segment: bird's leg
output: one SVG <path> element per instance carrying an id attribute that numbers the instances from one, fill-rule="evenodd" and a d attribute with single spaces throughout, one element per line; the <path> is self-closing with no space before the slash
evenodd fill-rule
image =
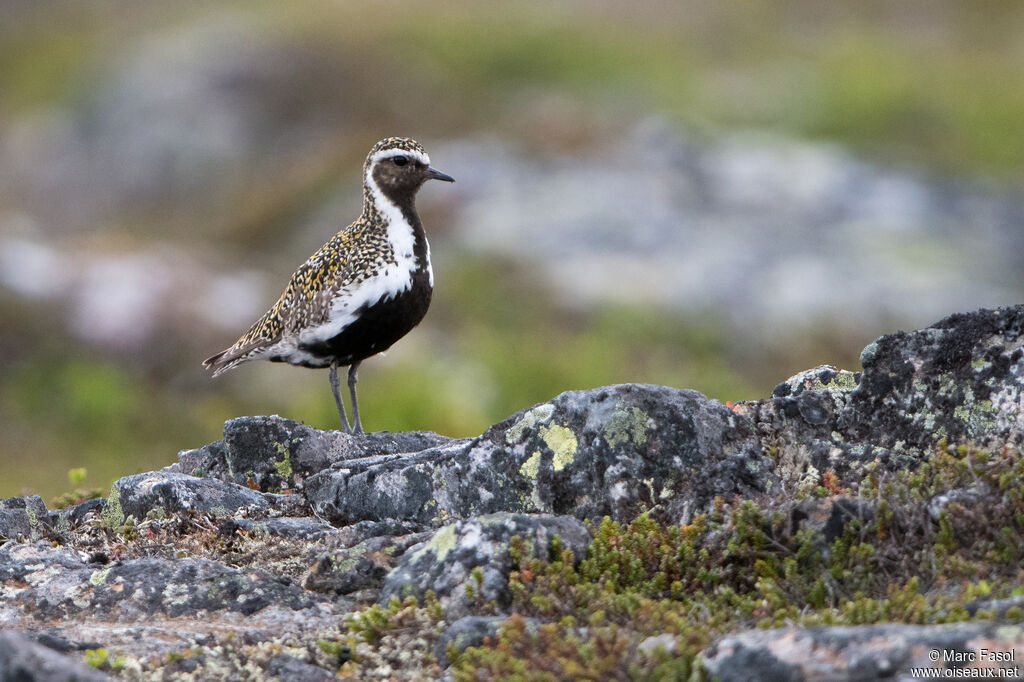
<path id="1" fill-rule="evenodd" d="M 358 378 L 357 371 L 360 363 L 357 361 L 350 365 L 348 376 L 348 382 L 354 415 L 352 432 L 358 434 L 363 432 L 359 413 L 356 389 L 356 385 Z"/>
<path id="2" fill-rule="evenodd" d="M 340 395 L 339 388 L 339 380 L 337 370 L 337 361 L 332 361 L 330 368 L 330 372 L 329 379 L 332 390 L 338 409 L 343 428 L 346 433 L 352 433 L 352 428 L 349 423 L 346 413 L 344 404 Z"/>

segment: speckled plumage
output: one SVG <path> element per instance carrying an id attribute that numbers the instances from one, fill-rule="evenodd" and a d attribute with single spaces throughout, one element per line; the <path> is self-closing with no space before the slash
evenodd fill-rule
<path id="1" fill-rule="evenodd" d="M 451 181 L 449 177 L 429 167 L 429 157 L 419 143 L 407 138 L 386 138 L 373 146 L 363 166 L 363 211 L 358 219 L 334 236 L 296 270 L 278 301 L 231 346 L 203 363 L 217 375 L 249 360 L 266 359 L 309 367 L 356 366 L 363 358 L 384 351 L 419 322 L 429 304 L 433 283 L 427 241 L 413 203 L 418 188 L 429 178 Z"/>

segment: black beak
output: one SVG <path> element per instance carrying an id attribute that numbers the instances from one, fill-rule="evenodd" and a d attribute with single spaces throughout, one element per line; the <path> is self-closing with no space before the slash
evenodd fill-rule
<path id="1" fill-rule="evenodd" d="M 440 180 L 448 182 L 455 182 L 454 178 L 431 167 L 428 167 L 426 174 L 428 179 L 433 179 Z"/>

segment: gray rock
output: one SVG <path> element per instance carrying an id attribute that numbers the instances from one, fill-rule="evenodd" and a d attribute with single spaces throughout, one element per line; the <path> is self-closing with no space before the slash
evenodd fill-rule
<path id="1" fill-rule="evenodd" d="M 1007 656 L 1024 648 L 1024 628 L 1018 625 L 1008 626 L 996 623 L 977 622 L 951 625 L 918 626 L 893 624 L 753 631 L 723 637 L 701 654 L 700 661 L 712 678 L 726 682 L 751 680 L 833 680 L 837 682 L 888 679 L 907 681 L 915 679 L 910 670 L 919 667 L 963 669 L 965 663 L 942 659 L 944 655 L 966 654 L 981 658 L 979 652 L 986 650 Z M 978 660 L 966 666 L 982 669 L 1005 667 L 1015 664 L 990 660 Z M 939 660 L 932 659 L 937 651 Z"/>
<path id="2" fill-rule="evenodd" d="M 998 447 L 1024 444 L 1024 353 L 1024 306 L 953 315 L 924 330 L 885 335 L 865 348 L 861 356 L 863 374 L 841 372 L 832 367 L 821 367 L 802 373 L 778 386 L 769 400 L 741 403 L 736 410 L 753 421 L 764 448 L 778 452 L 778 472 L 783 481 L 817 487 L 826 471 L 834 471 L 844 482 L 862 479 L 868 464 L 892 471 L 914 467 L 929 456 L 941 439 L 953 444 L 967 440 L 979 445 Z"/>
<path id="3" fill-rule="evenodd" d="M 940 439 L 956 442 L 965 439 L 981 444 L 992 442 L 1018 444 L 1024 442 L 1024 410 L 1020 408 L 1024 386 L 1024 305 L 952 315 L 926 329 L 910 333 L 900 332 L 879 338 L 862 351 L 863 378 L 857 390 L 853 392 L 838 424 L 849 439 L 869 441 L 897 456 L 919 457 Z"/>
<path id="4" fill-rule="evenodd" d="M 648 637 L 640 642 L 636 648 L 649 657 L 659 649 L 663 650 L 669 654 L 674 653 L 678 646 L 678 640 L 676 636 L 669 633 L 662 633 L 664 634 Z"/>
<path id="5" fill-rule="evenodd" d="M 110 525 L 119 525 L 130 514 L 140 521 L 150 512 L 158 514 L 189 510 L 211 513 L 218 516 L 228 516 L 243 508 L 263 510 L 269 506 L 268 498 L 261 493 L 242 486 L 214 479 L 199 478 L 188 475 L 164 471 L 157 471 L 125 477 L 116 481 L 112 488 L 104 514 Z"/>
<path id="6" fill-rule="evenodd" d="M 251 534 L 265 534 L 277 537 L 310 540 L 318 540 L 339 535 L 341 531 L 329 524 L 310 517 L 277 517 L 258 520 L 254 519 L 242 518 L 233 520 L 235 527 Z"/>
<path id="7" fill-rule="evenodd" d="M 8 498 L 0 500 L 0 542 L 8 540 L 16 540 L 20 538 L 35 540 L 42 538 L 51 528 L 49 513 L 42 499 L 38 496 Z"/>
<path id="8" fill-rule="evenodd" d="M 247 486 L 253 485 L 265 493 L 295 488 L 307 477 L 328 468 L 333 464 L 350 459 L 419 451 L 449 443 L 452 439 L 429 432 L 390 433 L 386 432 L 352 435 L 337 431 L 320 431 L 301 423 L 274 415 L 236 418 L 225 423 L 224 439 L 198 449 L 179 452 L 179 462 L 167 469 L 174 472 L 214 478 Z"/>
<path id="9" fill-rule="evenodd" d="M 331 545 L 335 547 L 353 547 L 369 539 L 385 536 L 392 538 L 411 535 L 433 529 L 424 524 L 410 521 L 389 520 L 380 521 L 362 521 L 337 529 L 337 535 L 332 535 Z"/>
<path id="10" fill-rule="evenodd" d="M 132 619 L 161 613 L 171 617 L 192 616 L 201 611 L 207 612 L 224 610 L 250 615 L 272 604 L 295 610 L 313 606 L 318 599 L 296 586 L 286 584 L 274 576 L 259 570 L 240 571 L 208 559 L 137 559 L 103 567 L 90 566 L 77 554 L 41 544 L 27 545 L 9 544 L 0 549 L 0 578 L 4 582 L 7 605 L 28 609 L 37 617 L 62 618 L 79 613 L 106 619 Z"/>
<path id="11" fill-rule="evenodd" d="M 106 498 L 94 498 L 73 506 L 58 510 L 50 511 L 49 516 L 51 526 L 59 533 L 67 533 L 76 528 L 84 522 L 91 513 L 97 517 L 106 509 L 107 502 Z"/>
<path id="12" fill-rule="evenodd" d="M 272 658 L 267 668 L 267 674 L 288 682 L 324 682 L 335 679 L 335 675 L 331 672 L 288 655 L 278 654 Z"/>
<path id="13" fill-rule="evenodd" d="M 82 651 L 99 649 L 103 646 L 96 642 L 79 642 L 70 640 L 57 630 L 42 632 L 36 632 L 31 634 L 32 638 L 37 642 L 55 651 L 62 653 L 66 653 L 74 651 Z"/>
<path id="14" fill-rule="evenodd" d="M 551 541 L 558 536 L 564 548 L 571 549 L 577 561 L 583 558 L 592 538 L 585 527 L 576 517 L 496 513 L 456 522 L 437 531 L 428 541 L 412 547 L 402 555 L 397 567 L 385 579 L 380 598 L 381 604 L 388 604 L 392 598 L 402 599 L 410 595 L 422 599 L 431 589 L 447 608 L 450 620 L 467 615 L 471 601 L 495 602 L 499 608 L 507 606 L 512 598 L 508 585 L 510 571 L 514 568 L 509 552 L 510 540 L 518 535 L 527 541 L 534 556 L 548 560 Z M 473 577 L 474 569 L 479 569 L 480 581 Z M 467 585 L 474 591 L 471 598 L 467 593 Z"/>
<path id="15" fill-rule="evenodd" d="M 108 676 L 84 664 L 79 657 L 62 655 L 14 630 L 0 630 L 0 680 L 7 682 L 96 682 L 110 679 Z"/>
<path id="16" fill-rule="evenodd" d="M 395 567 L 398 560 L 410 547 L 427 539 L 427 533 L 419 533 L 411 535 L 394 537 L 388 536 L 371 538 L 351 548 L 337 550 L 320 555 L 304 576 L 301 584 L 306 590 L 342 594 L 349 594 L 360 590 L 380 588 L 385 577 Z"/>
<path id="17" fill-rule="evenodd" d="M 30 588 L 53 579 L 66 577 L 70 578 L 68 585 L 74 584 L 74 573 L 86 567 L 84 558 L 77 553 L 67 550 L 56 549 L 45 543 L 8 543 L 0 547 L 0 582 L 12 581 L 27 584 Z M 5 595 L 9 597 L 17 592 L 11 592 Z"/>
<path id="18" fill-rule="evenodd" d="M 980 610 L 992 611 L 997 618 L 1005 618 L 1008 612 L 1012 609 L 1024 610 L 1024 596 L 1015 596 L 1002 599 L 984 600 L 977 600 L 967 604 L 964 608 L 970 616 L 974 617 Z"/>
<path id="19" fill-rule="evenodd" d="M 955 489 L 936 496 L 929 500 L 927 507 L 930 517 L 938 523 L 943 512 L 951 504 L 967 508 L 973 507 L 993 495 L 1000 494 L 987 484 L 980 482 L 967 488 Z"/>
<path id="20" fill-rule="evenodd" d="M 442 667 L 447 667 L 450 663 L 448 656 L 448 647 L 453 646 L 458 652 L 462 652 L 469 648 L 483 645 L 488 637 L 496 639 L 502 625 L 506 620 L 506 616 L 466 616 L 455 621 L 443 632 L 434 649 L 434 654 Z"/>
<path id="21" fill-rule="evenodd" d="M 96 588 L 88 598 L 92 607 L 105 612 L 111 611 L 126 615 L 140 615 L 161 612 L 173 617 L 223 609 L 249 615 L 273 604 L 297 610 L 311 607 L 317 600 L 296 586 L 285 584 L 276 577 L 259 570 L 240 571 L 208 559 L 183 559 L 171 561 L 160 559 L 138 559 L 97 571 L 90 576 L 90 582 Z"/>
<path id="22" fill-rule="evenodd" d="M 719 403 L 694 392 L 647 385 L 621 385 L 586 391 L 568 392 L 498 423 L 478 438 L 409 455 L 383 456 L 345 461 L 344 468 L 311 476 L 304 491 L 317 513 L 337 524 L 382 517 L 434 522 L 500 511 L 565 514 L 597 520 L 606 515 L 626 523 L 645 511 L 673 523 L 684 522 L 718 496 L 753 495 L 771 485 L 773 464 L 763 453 L 750 422 Z"/>

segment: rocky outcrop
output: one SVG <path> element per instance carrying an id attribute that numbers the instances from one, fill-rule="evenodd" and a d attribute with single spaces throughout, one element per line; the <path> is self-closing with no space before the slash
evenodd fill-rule
<path id="1" fill-rule="evenodd" d="M 953 315 L 927 329 L 884 336 L 872 343 L 860 354 L 864 372 L 852 373 L 825 366 L 810 370 L 777 385 L 770 399 L 740 404 L 738 412 L 754 422 L 762 444 L 784 455 L 782 475 L 799 476 L 811 470 L 821 472 L 832 470 L 845 478 L 861 476 L 867 463 L 877 462 L 891 471 L 916 466 L 943 440 L 952 443 L 968 441 L 987 447 L 1020 446 L 1024 439 L 1024 315 L 1019 307 Z"/>
<path id="2" fill-rule="evenodd" d="M 743 555 L 725 534 L 743 500 L 765 505 L 783 522 L 781 536 L 763 536 L 763 543 L 811 538 L 804 550 L 827 558 L 845 536 L 879 518 L 891 524 L 892 509 L 855 490 L 869 476 L 916 469 L 950 444 L 1001 451 L 1024 443 L 1024 306 L 953 316 L 928 329 L 883 337 L 863 351 L 863 373 L 819 366 L 783 382 L 764 400 L 726 406 L 692 391 L 648 385 L 624 385 L 569 392 L 515 414 L 473 439 L 451 439 L 428 433 L 352 435 L 320 431 L 281 417 L 246 417 L 227 422 L 223 440 L 180 453 L 178 462 L 160 471 L 121 478 L 106 498 L 51 512 L 37 496 L 0 501 L 0 624 L 39 642 L 13 649 L 14 633 L 0 640 L 0 661 L 37 656 L 40 671 L 63 657 L 83 657 L 106 672 L 229 679 L 245 670 L 298 679 L 329 679 L 351 657 L 355 631 L 370 643 L 388 618 L 418 623 L 412 597 L 439 621 L 409 627 L 392 654 L 364 650 L 361 660 L 410 678 L 435 677 L 467 647 L 488 646 L 514 614 L 513 590 L 537 589 L 532 571 L 550 560 L 606 586 L 630 579 L 591 557 L 598 535 L 603 517 L 624 524 L 643 518 L 692 533 L 697 517 L 718 519 L 704 551 L 721 551 L 720 576 L 697 576 L 696 581 L 721 579 Z M 763 678 L 808 679 L 907 675 L 930 648 L 1024 647 L 1019 635 L 986 622 L 952 626 L 885 625 L 734 633 L 704 649 L 699 664 L 719 679 L 748 679 L 752 668 Z M 947 529 L 949 514 L 1017 495 L 972 470 L 967 486 L 917 494 L 920 522 Z M 985 599 L 989 584 L 963 613 L 1013 620 L 1021 612 L 1018 598 Z M 630 649 L 647 658 L 684 656 L 675 635 L 654 632 Z M 567 620 L 573 641 L 586 642 L 593 629 Z M 663 596 L 684 588 L 683 575 L 659 583 Z M 544 637 L 542 618 L 519 620 L 534 637 Z M 648 547 L 636 546 L 631 572 L 642 571 Z M 77 665 L 66 679 L 92 679 L 99 672 Z M 348 625 L 342 615 L 369 608 L 365 617 Z M 763 580 L 773 569 L 755 565 Z"/>
<path id="3" fill-rule="evenodd" d="M 210 477 L 267 492 L 277 492 L 293 489 L 311 475 L 329 468 L 337 462 L 368 457 L 413 453 L 454 442 L 450 439 L 433 433 L 415 432 L 394 434 L 385 432 L 365 434 L 359 437 L 336 431 L 319 431 L 299 422 L 275 417 L 247 417 L 230 420 L 225 424 L 224 438 L 198 449 L 180 452 L 178 463 L 167 467 L 168 471 L 202 477 Z"/>
<path id="4" fill-rule="evenodd" d="M 43 500 L 38 496 L 25 497 L 0 500 L 0 540 L 39 539 L 47 532 L 50 522 L 49 514 Z"/>
<path id="5" fill-rule="evenodd" d="M 411 595 L 423 599 L 429 591 L 438 597 L 452 620 L 468 615 L 470 605 L 475 599 L 507 608 L 511 598 L 508 585 L 513 563 L 510 553 L 510 543 L 514 537 L 527 542 L 526 554 L 547 560 L 554 541 L 573 552 L 575 557 L 584 557 L 590 542 L 590 534 L 581 522 L 573 517 L 498 513 L 475 517 L 448 525 L 433 535 L 429 541 L 414 546 L 404 553 L 395 570 L 388 575 L 381 590 L 380 601 L 387 604 L 394 598 L 402 599 Z"/>
<path id="6" fill-rule="evenodd" d="M 722 638 L 702 655 L 702 663 L 713 678 L 725 682 L 738 682 L 752 679 L 752 671 L 757 669 L 756 679 L 797 681 L 830 680 L 837 682 L 885 679 L 910 680 L 948 677 L 975 678 L 1004 678 L 1015 668 L 1008 677 L 1019 679 L 1021 675 L 1020 653 L 1024 647 L 1024 628 L 988 623 L 931 626 L 889 625 L 775 630 L 743 633 Z M 942 675 L 945 668 L 955 668 L 957 675 Z"/>
<path id="7" fill-rule="evenodd" d="M 347 460 L 328 471 L 309 477 L 304 492 L 316 512 L 339 524 L 383 516 L 436 525 L 446 519 L 498 512 L 570 514 L 582 519 L 600 520 L 604 515 L 626 523 L 645 511 L 676 522 L 684 522 L 697 510 L 704 508 L 715 496 L 752 495 L 769 487 L 774 477 L 772 461 L 766 457 L 749 424 L 726 407 L 695 392 L 647 385 L 621 385 L 586 391 L 569 392 L 508 418 L 472 441 L 456 442 L 407 455 L 385 455 Z"/>

